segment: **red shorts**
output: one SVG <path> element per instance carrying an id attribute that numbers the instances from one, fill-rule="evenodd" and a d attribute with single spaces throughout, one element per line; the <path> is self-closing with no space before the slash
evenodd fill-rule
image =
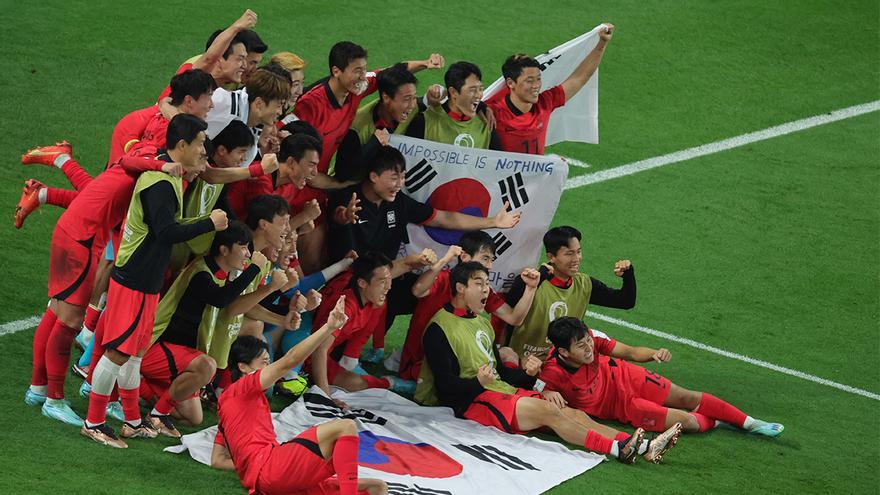
<path id="1" fill-rule="evenodd" d="M 320 450 L 317 437 L 317 427 L 312 427 L 291 440 L 271 449 L 264 461 L 256 482 L 256 492 L 262 494 L 309 493 L 335 474 L 331 460 L 325 460 Z"/>
<path id="2" fill-rule="evenodd" d="M 666 378 L 645 368 L 618 360 L 621 380 L 617 382 L 617 393 L 614 418 L 622 422 L 651 431 L 663 431 L 668 411 L 663 405 L 670 392 L 671 382 Z"/>
<path id="3" fill-rule="evenodd" d="M 98 234 L 87 240 L 79 241 L 70 236 L 62 227 L 56 226 L 53 232 L 50 250 L 50 260 L 48 282 L 48 296 L 74 305 L 84 307 L 88 305 L 93 287 L 96 271 L 105 243 L 104 236 Z"/>
<path id="4" fill-rule="evenodd" d="M 480 424 L 497 428 L 508 433 L 517 434 L 523 433 L 519 428 L 516 419 L 516 404 L 521 397 L 543 398 L 540 393 L 519 388 L 514 394 L 508 394 L 487 390 L 477 396 L 465 412 L 463 416 Z"/>
<path id="5" fill-rule="evenodd" d="M 106 303 L 106 309 L 102 315 L 101 322 L 104 326 L 102 344 L 104 348 L 112 349 L 130 356 L 134 356 L 149 347 L 160 294 L 148 294 L 125 287 L 111 278 Z"/>
<path id="6" fill-rule="evenodd" d="M 158 341 L 148 349 L 142 360 L 140 371 L 143 378 L 141 385 L 141 397 L 148 400 L 158 397 L 168 389 L 175 378 L 188 367 L 190 363 L 204 353 L 190 347 Z M 198 397 L 198 391 L 192 397 Z"/>

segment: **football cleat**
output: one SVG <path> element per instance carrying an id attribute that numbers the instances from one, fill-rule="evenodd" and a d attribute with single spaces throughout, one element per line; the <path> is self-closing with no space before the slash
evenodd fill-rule
<path id="1" fill-rule="evenodd" d="M 761 421 L 761 424 L 748 430 L 750 433 L 762 435 L 770 437 L 775 437 L 780 435 L 784 430 L 784 426 L 779 423 L 770 423 Z"/>
<path id="2" fill-rule="evenodd" d="M 145 421 L 141 421 L 139 425 L 133 426 L 127 422 L 124 421 L 119 435 L 124 438 L 156 438 L 158 435 L 158 431 Z"/>
<path id="3" fill-rule="evenodd" d="M 665 431 L 657 436 L 649 442 L 647 449 L 643 457 L 645 460 L 656 464 L 660 463 L 664 454 L 676 444 L 682 430 L 682 423 L 676 423 Z"/>
<path id="4" fill-rule="evenodd" d="M 51 146 L 36 147 L 28 150 L 21 158 L 21 163 L 26 165 L 33 164 L 40 164 L 48 166 L 54 166 L 55 159 L 61 154 L 72 155 L 72 147 L 67 141 L 63 141 Z"/>
<path id="5" fill-rule="evenodd" d="M 169 415 L 162 415 L 150 414 L 148 418 L 150 425 L 159 433 L 166 436 L 174 438 L 180 438 L 181 434 L 173 424 Z"/>
<path id="6" fill-rule="evenodd" d="M 88 374 L 89 370 L 89 366 L 81 366 L 77 363 L 74 363 L 71 367 L 71 374 L 86 381 Z"/>
<path id="7" fill-rule="evenodd" d="M 16 229 L 20 229 L 28 216 L 40 206 L 39 195 L 40 190 L 46 188 L 44 184 L 34 179 L 28 179 L 23 187 L 21 197 L 17 205 L 14 215 L 14 225 Z"/>
<path id="8" fill-rule="evenodd" d="M 91 388 L 90 384 L 88 382 L 84 381 L 82 385 L 80 386 L 79 393 L 81 397 L 88 399 L 90 394 Z"/>
<path id="9" fill-rule="evenodd" d="M 36 393 L 32 391 L 29 386 L 26 391 L 24 398 L 25 404 L 29 406 L 36 406 L 41 405 L 45 403 L 47 399 L 46 395 Z"/>
<path id="10" fill-rule="evenodd" d="M 637 428 L 629 439 L 625 444 L 618 443 L 618 451 L 617 460 L 624 464 L 632 464 L 637 460 L 639 448 L 643 441 L 645 432 L 642 428 Z"/>
<path id="11" fill-rule="evenodd" d="M 125 421 L 124 414 L 121 403 L 118 401 L 108 402 L 108 404 L 105 411 L 106 415 L 118 421 L 123 422 Z"/>
<path id="12" fill-rule="evenodd" d="M 91 428 L 84 424 L 80 431 L 82 435 L 98 443 L 116 448 L 127 448 L 127 444 L 116 435 L 112 428 L 106 425 L 106 423 L 102 423 Z"/>
<path id="13" fill-rule="evenodd" d="M 364 351 L 360 359 L 361 361 L 373 364 L 377 364 L 381 362 L 384 357 L 384 348 L 371 348 L 365 351 Z"/>
<path id="14" fill-rule="evenodd" d="M 42 414 L 48 418 L 55 419 L 74 426 L 83 427 L 83 420 L 74 412 L 66 401 L 46 401 L 42 407 Z"/>

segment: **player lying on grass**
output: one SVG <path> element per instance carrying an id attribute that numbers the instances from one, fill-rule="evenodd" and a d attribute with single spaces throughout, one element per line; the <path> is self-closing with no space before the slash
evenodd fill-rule
<path id="1" fill-rule="evenodd" d="M 352 495 L 361 490 L 367 490 L 371 495 L 387 493 L 387 487 L 383 481 L 375 479 L 358 479 L 358 451 L 359 439 L 355 422 L 349 419 L 332 420 L 306 430 L 290 441 L 279 444 L 276 437 L 269 406 L 264 391 L 275 384 L 288 370 L 303 363 L 325 341 L 346 324 L 346 297 L 339 297 L 328 317 L 326 323 L 276 361 L 270 364 L 266 343 L 255 337 L 243 336 L 234 342 L 230 350 L 229 362 L 232 366 L 234 383 L 220 396 L 218 411 L 218 433 L 215 439 L 211 457 L 211 467 L 236 471 L 243 485 L 250 493 L 273 494 L 308 493 L 312 490 L 327 490 L 320 493 L 339 493 L 343 495 Z"/>
<path id="2" fill-rule="evenodd" d="M 614 456 L 623 463 L 632 463 L 640 453 L 650 462 L 659 463 L 664 453 L 675 444 L 680 433 L 681 425 L 675 424 L 651 441 L 644 440 L 644 430 L 639 428 L 631 436 L 595 422 L 584 412 L 566 406 L 559 393 L 543 389 L 536 377 L 540 364 L 532 356 L 524 370 L 497 366 L 501 359 L 493 345 L 494 333 L 487 319 L 481 317 L 489 295 L 488 270 L 476 261 L 458 264 L 450 273 L 452 300 L 432 318 L 424 337 L 425 360 L 421 369 L 415 397 L 417 402 L 427 405 L 440 405 L 451 407 L 456 415 L 510 433 L 520 433 L 548 427 L 565 441 L 590 450 Z"/>
<path id="3" fill-rule="evenodd" d="M 661 375 L 629 362 L 668 362 L 672 357 L 668 350 L 629 346 L 595 330 L 589 329 L 579 318 L 563 317 L 550 322 L 548 336 L 554 347 L 541 372 L 540 379 L 546 383 L 546 389 L 559 392 L 570 407 L 579 409 L 596 418 L 614 420 L 650 431 L 661 431 L 678 422 L 687 432 L 705 432 L 724 422 L 752 433 L 773 437 L 780 435 L 784 428 L 782 424 L 765 422 L 748 416 L 735 407 L 711 394 L 684 389 Z"/>

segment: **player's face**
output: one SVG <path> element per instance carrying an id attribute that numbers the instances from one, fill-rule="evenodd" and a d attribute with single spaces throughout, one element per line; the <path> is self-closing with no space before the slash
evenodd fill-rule
<path id="1" fill-rule="evenodd" d="M 233 168 L 241 166 L 250 149 L 247 147 L 239 147 L 235 148 L 230 152 L 226 150 L 224 146 L 218 146 L 213 157 L 214 163 L 221 168 Z"/>
<path id="2" fill-rule="evenodd" d="M 241 81 L 246 84 L 248 78 L 256 69 L 260 62 L 262 58 L 262 53 L 250 52 L 246 56 L 246 65 L 241 77 Z"/>
<path id="3" fill-rule="evenodd" d="M 417 104 L 417 93 L 415 84 L 408 83 L 399 87 L 393 99 L 385 95 L 381 96 L 383 103 L 388 110 L 394 120 L 399 123 L 404 122 L 415 108 Z"/>
<path id="4" fill-rule="evenodd" d="M 488 278 L 486 274 L 482 272 L 477 272 L 468 280 L 468 284 L 464 291 L 464 301 L 467 308 L 475 314 L 481 313 L 484 309 L 490 292 L 490 288 Z"/>
<path id="5" fill-rule="evenodd" d="M 243 270 L 246 266 L 246 262 L 250 257 L 251 253 L 247 244 L 241 244 L 235 243 L 228 252 L 225 257 L 225 265 L 233 269 Z"/>
<path id="6" fill-rule="evenodd" d="M 464 252 L 460 255 L 462 262 L 474 261 L 478 262 L 488 270 L 491 270 L 496 257 L 494 252 L 485 247 L 481 247 L 477 253 L 472 256 Z"/>
<path id="7" fill-rule="evenodd" d="M 384 201 L 393 202 L 397 194 L 403 186 L 405 179 L 405 171 L 385 170 L 379 176 L 373 172 L 370 173 L 370 179 L 373 185 L 374 192 Z"/>
<path id="8" fill-rule="evenodd" d="M 449 93 L 453 100 L 454 110 L 465 116 L 472 117 L 476 114 L 477 108 L 483 96 L 483 86 L 481 80 L 474 73 L 467 77 L 460 91 L 455 91 L 454 87 Z"/>
<path id="9" fill-rule="evenodd" d="M 560 277 L 569 278 L 578 273 L 582 257 L 582 252 L 580 242 L 577 238 L 571 238 L 568 245 L 559 249 L 556 254 L 552 254 L 548 253 L 548 258 L 555 270 L 555 274 Z"/>
<path id="10" fill-rule="evenodd" d="M 192 142 L 188 144 L 181 140 L 178 145 L 180 147 L 181 155 L 180 162 L 187 171 L 196 174 L 200 173 L 205 170 L 207 163 L 207 156 L 204 145 L 206 138 L 205 132 L 200 132 Z"/>
<path id="11" fill-rule="evenodd" d="M 266 126 L 273 126 L 276 120 L 281 116 L 285 100 L 271 100 L 267 102 L 263 101 L 259 96 L 255 101 L 255 108 L 258 113 L 258 118 L 260 123 Z"/>
<path id="12" fill-rule="evenodd" d="M 362 290 L 366 300 L 376 306 L 381 306 L 385 304 L 388 291 L 390 290 L 392 281 L 390 268 L 386 265 L 375 269 L 372 274 L 372 279 L 368 282 L 362 279 L 358 279 L 358 285 Z"/>
<path id="13" fill-rule="evenodd" d="M 260 220 L 260 226 L 265 229 L 267 242 L 270 247 L 276 250 L 275 256 L 277 256 L 277 250 L 281 249 L 286 235 L 289 230 L 289 214 L 279 215 L 276 214 L 271 222 Z"/>
<path id="14" fill-rule="evenodd" d="M 350 62 L 348 66 L 343 70 L 333 67 L 333 76 L 338 79 L 342 87 L 346 88 L 351 93 L 356 95 L 362 93 L 366 88 L 367 82 L 366 78 L 367 70 L 367 60 L 364 58 L 359 58 Z"/>
<path id="15" fill-rule="evenodd" d="M 230 81 L 238 83 L 242 82 L 242 76 L 247 67 L 247 52 L 243 43 L 237 43 L 232 46 L 232 50 L 228 58 L 224 59 L 221 56 L 220 63 L 221 77 Z"/>
<path id="16" fill-rule="evenodd" d="M 291 230 L 285 238 L 283 245 L 278 254 L 276 262 L 280 268 L 285 270 L 289 267 L 293 257 L 293 255 L 296 250 L 296 246 L 297 234 L 295 230 Z"/>
<path id="17" fill-rule="evenodd" d="M 588 333 L 584 338 L 577 340 L 572 339 L 572 342 L 568 349 L 563 357 L 572 364 L 578 366 L 591 363 L 595 358 L 593 351 L 593 340 Z"/>
<path id="18" fill-rule="evenodd" d="M 289 178 L 294 185 L 299 189 L 303 189 L 317 174 L 317 167 L 320 160 L 320 156 L 316 150 L 307 150 L 304 154 L 302 159 L 297 161 L 290 157 L 291 162 Z"/>
<path id="19" fill-rule="evenodd" d="M 537 103 L 540 92 L 542 82 L 540 69 L 535 67 L 527 67 L 512 85 L 509 83 L 511 91 L 518 99 L 532 104 Z"/>
<path id="20" fill-rule="evenodd" d="M 267 367 L 270 363 L 269 355 L 265 348 L 258 356 L 248 363 L 238 363 L 239 369 L 243 374 L 247 375 Z"/>
<path id="21" fill-rule="evenodd" d="M 291 86 L 291 94 L 288 103 L 289 106 L 294 106 L 299 97 L 302 95 L 304 87 L 304 70 L 295 70 L 290 72 L 292 81 Z"/>
<path id="22" fill-rule="evenodd" d="M 205 121 L 209 112 L 213 108 L 212 91 L 199 95 L 198 99 L 191 98 L 190 96 L 185 97 L 185 101 L 187 105 L 185 109 L 185 113 L 195 116 Z"/>

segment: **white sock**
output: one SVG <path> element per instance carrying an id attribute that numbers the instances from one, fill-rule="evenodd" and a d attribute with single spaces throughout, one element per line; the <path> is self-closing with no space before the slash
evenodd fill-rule
<path id="1" fill-rule="evenodd" d="M 354 261 L 350 258 L 346 257 L 339 261 L 320 271 L 327 282 L 328 281 L 349 267 Z"/>
<path id="2" fill-rule="evenodd" d="M 104 354 L 95 367 L 92 378 L 92 391 L 97 394 L 104 395 L 109 395 L 111 394 L 119 376 L 121 366 L 114 363 Z"/>
<path id="3" fill-rule="evenodd" d="M 126 363 L 121 366 L 117 383 L 120 389 L 131 390 L 138 389 L 140 385 L 140 365 L 143 358 L 132 356 Z"/>
<path id="4" fill-rule="evenodd" d="M 611 443 L 613 444 L 612 445 L 610 451 L 610 455 L 614 457 L 618 457 L 620 449 L 618 440 Z"/>
<path id="5" fill-rule="evenodd" d="M 742 428 L 748 430 L 759 427 L 765 422 L 756 419 L 750 416 L 747 416 L 743 423 Z"/>
<path id="6" fill-rule="evenodd" d="M 64 405 L 64 401 L 63 399 L 59 399 L 47 398 L 46 403 L 50 405 L 51 406 L 60 406 Z"/>
<path id="7" fill-rule="evenodd" d="M 157 411 L 154 406 L 150 413 L 151 416 L 167 416 L 167 414 L 164 414 Z"/>
<path id="8" fill-rule="evenodd" d="M 66 154 L 59 154 L 54 161 L 54 166 L 60 169 L 67 161 L 71 159 L 70 155 Z"/>
<path id="9" fill-rule="evenodd" d="M 30 385 L 29 387 L 31 392 L 35 394 L 46 396 L 47 394 L 47 385 Z"/>
<path id="10" fill-rule="evenodd" d="M 41 205 L 42 205 L 46 204 L 47 198 L 47 192 L 48 188 L 41 188 L 38 192 L 38 200 Z"/>

